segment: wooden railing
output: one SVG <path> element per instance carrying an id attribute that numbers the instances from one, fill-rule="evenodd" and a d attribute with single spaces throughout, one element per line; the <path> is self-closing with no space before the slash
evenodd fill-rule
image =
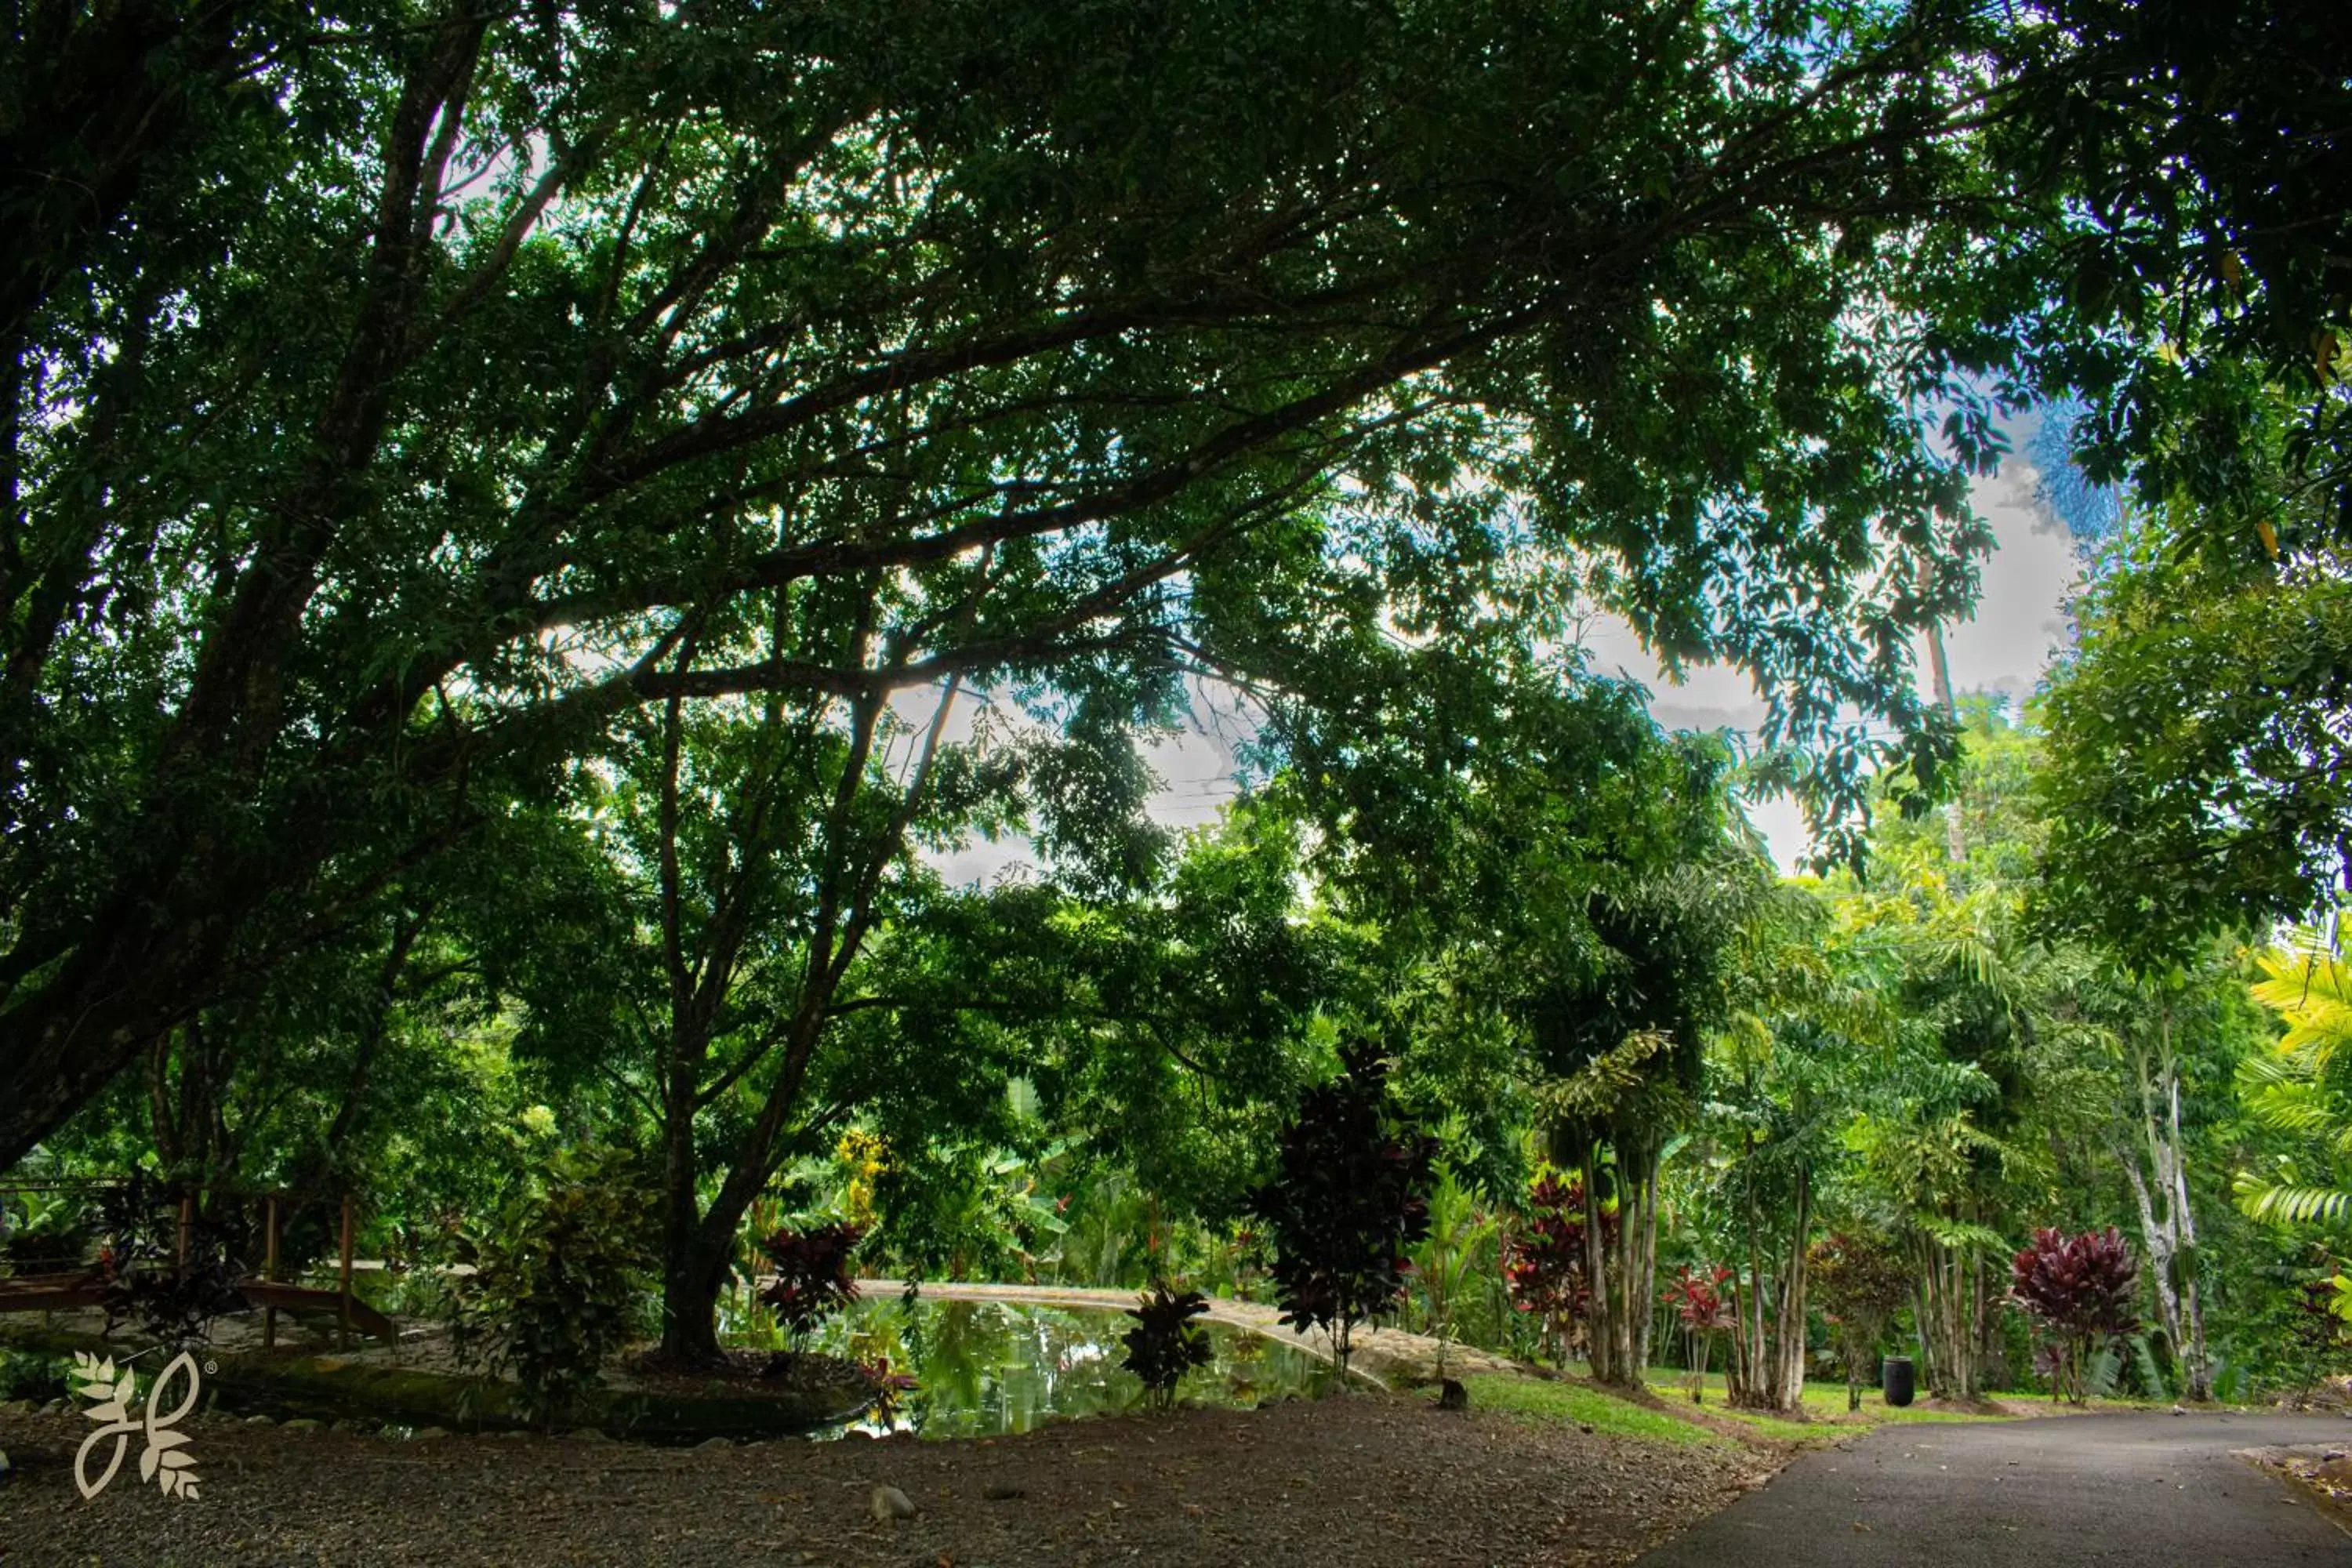
<path id="1" fill-rule="evenodd" d="M 184 1272 L 189 1266 L 201 1196 L 262 1201 L 264 1259 L 261 1272 L 241 1275 L 231 1285 L 247 1304 L 264 1312 L 264 1349 L 275 1349 L 278 1312 L 334 1314 L 340 1338 L 346 1343 L 353 1328 L 384 1341 L 397 1340 L 397 1326 L 389 1317 L 358 1299 L 352 1289 L 356 1217 L 356 1199 L 347 1192 L 340 1197 L 338 1283 L 332 1291 L 279 1280 L 282 1221 L 287 1205 L 302 1194 L 273 1190 L 252 1191 L 209 1184 L 178 1188 L 173 1268 Z M 0 1278 L 0 1313 L 70 1310 L 105 1305 L 112 1283 L 108 1261 L 102 1258 L 67 1270 Z M 94 1194 L 125 1189 L 128 1182 L 76 1181 L 0 1183 L 0 1195 L 29 1192 L 83 1191 Z"/>

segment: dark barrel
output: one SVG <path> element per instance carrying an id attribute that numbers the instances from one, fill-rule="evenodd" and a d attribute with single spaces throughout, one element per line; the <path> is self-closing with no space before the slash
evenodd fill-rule
<path id="1" fill-rule="evenodd" d="M 1912 1403 L 1915 1393 L 1915 1365 L 1911 1357 L 1889 1356 L 1883 1359 L 1882 1385 L 1885 1403 L 1891 1407 L 1906 1407 Z"/>

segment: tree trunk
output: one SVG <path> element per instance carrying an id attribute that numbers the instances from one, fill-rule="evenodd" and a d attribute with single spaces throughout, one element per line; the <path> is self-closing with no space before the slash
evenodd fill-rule
<path id="1" fill-rule="evenodd" d="M 2160 1022 L 2158 1052 L 2153 1070 L 2144 1044 L 2135 1040 L 2133 1052 L 2147 1171 L 2137 1153 L 2116 1151 L 2133 1194 L 2152 1276 L 2161 1325 L 2185 1374 L 2185 1397 L 2200 1402 L 2210 1398 L 2210 1372 L 2197 1274 L 2196 1240 L 2180 1124 L 2180 1079 L 2169 1040 L 2170 1005 L 2168 999 Z"/>
<path id="2" fill-rule="evenodd" d="M 1583 1163 L 1588 1270 L 1588 1340 L 1592 1374 L 1596 1381 L 1630 1389 L 1642 1387 L 1651 1351 L 1653 1304 L 1655 1295 L 1655 1239 L 1658 1141 L 1653 1134 L 1640 1133 L 1611 1145 L 1616 1160 L 1610 1168 L 1618 1212 L 1618 1233 L 1614 1245 L 1605 1245 L 1601 1235 L 1598 1141 L 1586 1146 Z"/>
<path id="3" fill-rule="evenodd" d="M 1807 1244 L 1811 1217 L 1810 1168 L 1801 1166 L 1798 1171 L 1795 1213 L 1789 1236 L 1787 1258 L 1780 1273 L 1771 1364 L 1764 1386 L 1774 1397 L 1773 1408 L 1790 1411 L 1801 1406 L 1806 1366 L 1807 1319 L 1806 1296 L 1808 1281 Z"/>
<path id="4" fill-rule="evenodd" d="M 665 1358 L 679 1364 L 707 1363 L 719 1359 L 715 1307 L 724 1282 L 723 1271 L 714 1274 L 702 1238 L 702 1219 L 698 1198 L 699 1166 L 695 1141 L 694 1112 L 701 1079 L 703 1053 L 692 1040 L 675 1034 L 668 1045 L 663 1121 L 663 1305 L 660 1352 Z"/>
<path id="5" fill-rule="evenodd" d="M 1926 633 L 1930 657 L 1931 677 L 1936 701 L 1957 724 L 1958 719 L 1957 705 L 1950 680 L 1947 656 L 1939 623 L 1930 622 Z M 1954 864 L 1965 862 L 1967 851 L 1960 798 L 1957 795 L 1946 810 L 1948 859 Z"/>
<path id="6" fill-rule="evenodd" d="M 1650 1355 L 1655 1289 L 1656 1141 L 1641 1134 L 1609 1146 L 1615 1159 L 1608 1168 L 1617 1210 L 1617 1235 L 1613 1243 L 1603 1240 L 1601 1140 L 1580 1142 L 1567 1168 L 1580 1171 L 1583 1184 L 1587 1275 L 1585 1328 L 1591 1374 L 1596 1381 L 1627 1388 L 1640 1387 Z"/>
<path id="7" fill-rule="evenodd" d="M 1923 1234 L 1915 1239 L 1913 1250 L 1917 1270 L 1915 1301 L 1925 1380 L 1931 1396 L 1965 1400 L 1974 1398 L 1979 1391 L 1975 1358 L 1979 1309 L 1971 1247 L 1947 1247 Z"/>
<path id="8" fill-rule="evenodd" d="M 1805 1370 L 1807 1267 L 1806 1246 L 1811 1223 L 1810 1168 L 1799 1167 L 1791 1226 L 1780 1240 L 1786 1250 L 1776 1256 L 1766 1249 L 1761 1212 L 1751 1198 L 1748 1210 L 1748 1272 L 1746 1286 L 1735 1289 L 1735 1324 L 1731 1359 L 1727 1373 L 1729 1402 L 1746 1407 L 1783 1412 L 1801 1405 Z"/>
<path id="9" fill-rule="evenodd" d="M 717 1362 L 723 1356 L 717 1334 L 716 1304 L 731 1267 L 730 1248 L 709 1247 L 701 1225 L 690 1223 L 683 1236 L 673 1233 L 666 1238 L 661 1353 L 664 1358 L 681 1365 L 707 1365 Z"/>
<path id="10" fill-rule="evenodd" d="M 1585 1143 L 1581 1162 L 1582 1191 L 1585 1207 L 1584 1243 L 1586 1257 L 1586 1315 L 1585 1334 L 1590 1369 L 1595 1380 L 1606 1383 L 1617 1381 L 1613 1321 L 1610 1308 L 1610 1267 L 1602 1233 L 1602 1205 L 1599 1189 L 1600 1161 L 1597 1142 Z"/>

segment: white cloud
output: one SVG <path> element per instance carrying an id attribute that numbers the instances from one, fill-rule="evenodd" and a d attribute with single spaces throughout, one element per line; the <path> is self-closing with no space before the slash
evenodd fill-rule
<path id="1" fill-rule="evenodd" d="M 2032 469 L 2014 461 L 2007 471 L 1973 485 L 1972 501 L 1991 525 L 1997 546 L 1983 566 L 1979 604 L 1971 616 L 1946 628 L 1945 646 L 1956 691 L 1996 691 L 2014 699 L 2029 694 L 2071 636 L 2063 606 L 2081 571 L 2070 541 L 2032 498 Z M 1587 646 L 1596 672 L 1631 676 L 1651 691 L 1653 715 L 1672 731 L 1756 730 L 1765 708 L 1746 674 L 1726 665 L 1694 668 L 1681 686 L 1669 685 L 1629 626 L 1612 617 L 1596 616 L 1588 626 Z M 1204 720 L 1150 745 L 1146 754 L 1165 783 L 1150 807 L 1156 820 L 1188 828 L 1207 823 L 1235 794 L 1234 742 L 1246 726 L 1228 710 L 1212 714 L 1202 702 Z M 1010 840 L 929 857 L 951 883 L 990 882 L 1008 865 L 1034 859 L 1026 841 Z M 1792 802 L 1768 800 L 1752 804 L 1749 814 L 1782 868 L 1791 868 L 1808 847 L 1801 811 Z M 1929 676 L 1923 638 L 1917 659 L 1923 692 Z"/>

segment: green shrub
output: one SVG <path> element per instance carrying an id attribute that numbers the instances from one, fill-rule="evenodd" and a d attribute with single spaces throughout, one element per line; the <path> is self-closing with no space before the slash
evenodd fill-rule
<path id="1" fill-rule="evenodd" d="M 651 1274 L 656 1263 L 648 1219 L 656 1207 L 631 1157 L 619 1152 L 589 1150 L 561 1152 L 510 1195 L 486 1226 L 460 1237 L 459 1254 L 477 1272 L 452 1286 L 450 1313 L 453 1347 L 461 1364 L 482 1366 L 494 1375 L 513 1377 L 520 1388 L 520 1403 L 535 1420 L 549 1422 L 586 1391 L 599 1385 L 606 1359 L 647 1327 Z"/>
<path id="2" fill-rule="evenodd" d="M 66 1358 L 46 1352 L 7 1350 L 0 1352 L 0 1402 L 26 1399 L 38 1403 L 72 1396 L 67 1374 L 72 1363 Z"/>

